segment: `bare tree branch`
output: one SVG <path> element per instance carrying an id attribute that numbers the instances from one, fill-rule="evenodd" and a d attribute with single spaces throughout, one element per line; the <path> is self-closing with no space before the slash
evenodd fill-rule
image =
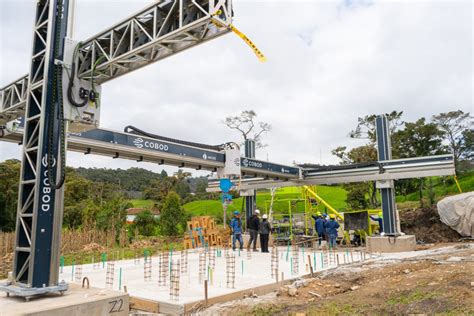
<path id="1" fill-rule="evenodd" d="M 244 141 L 248 139 L 253 139 L 256 143 L 256 147 L 260 148 L 267 146 L 261 142 L 262 135 L 267 132 L 271 131 L 271 124 L 264 122 L 257 122 L 259 128 L 260 129 L 256 130 L 256 124 L 255 120 L 257 115 L 255 111 L 251 110 L 246 110 L 241 112 L 241 114 L 237 116 L 230 116 L 226 118 L 223 122 L 228 128 L 237 130 L 243 137 Z"/>

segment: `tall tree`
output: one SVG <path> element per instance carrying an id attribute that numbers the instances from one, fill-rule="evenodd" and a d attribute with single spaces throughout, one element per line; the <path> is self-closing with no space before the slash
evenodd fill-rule
<path id="1" fill-rule="evenodd" d="M 376 139 L 376 129 L 375 122 L 377 115 L 373 114 L 371 115 L 367 115 L 363 117 L 358 117 L 358 123 L 355 129 L 350 132 L 350 137 L 360 139 L 368 139 L 371 143 L 375 143 Z M 403 115 L 403 111 L 397 111 L 393 111 L 385 114 L 389 122 L 389 130 L 392 135 L 403 123 L 401 120 L 401 116 Z"/>
<path id="2" fill-rule="evenodd" d="M 443 131 L 441 131 L 435 123 L 427 123 L 425 118 L 421 118 L 414 122 L 406 122 L 403 130 L 399 130 L 395 134 L 397 137 L 398 141 L 394 149 L 401 158 L 407 158 L 421 156 L 427 156 L 444 153 L 446 152 L 446 148 L 442 144 Z M 423 197 L 424 181 L 422 177 L 418 181 L 418 187 L 421 208 L 424 206 Z M 435 200 L 431 195 L 430 200 L 430 204 Z M 431 180 L 428 185 L 432 185 Z"/>
<path id="3" fill-rule="evenodd" d="M 462 159 L 469 160 L 474 160 L 474 128 L 470 128 L 463 131 L 462 135 L 461 144 L 461 148 L 460 152 L 461 152 L 460 158 Z"/>
<path id="4" fill-rule="evenodd" d="M 473 123 L 473 117 L 470 116 L 470 113 L 465 113 L 460 110 L 437 114 L 439 115 L 433 115 L 432 120 L 444 134 L 443 137 L 447 144 L 450 151 L 454 155 L 455 166 L 458 167 L 459 160 L 469 148 L 463 146 L 463 137 L 466 130 L 472 129 Z"/>
<path id="5" fill-rule="evenodd" d="M 344 185 L 344 186 L 348 193 L 346 201 L 351 209 L 365 209 L 369 206 L 374 208 L 378 206 L 377 195 L 377 190 L 374 181 L 369 182 L 348 184 Z M 341 159 L 341 164 L 348 164 L 372 162 L 377 160 L 377 152 L 374 144 L 370 144 L 361 146 L 348 150 L 344 145 L 333 150 L 332 153 Z"/>
<path id="6" fill-rule="evenodd" d="M 151 236 L 155 233 L 155 229 L 157 225 L 158 221 L 156 220 L 154 215 L 148 210 L 145 210 L 139 213 L 138 213 L 134 221 L 135 226 L 138 230 L 140 234 L 140 235 L 147 236 Z"/>
<path id="7" fill-rule="evenodd" d="M 442 145 L 443 137 L 443 131 L 441 131 L 435 123 L 427 123 L 425 118 L 421 118 L 414 122 L 406 122 L 404 128 L 395 133 L 399 140 L 396 149 L 401 158 L 405 158 L 421 156 L 427 156 L 445 153 L 447 149 Z"/>
<path id="8" fill-rule="evenodd" d="M 251 139 L 255 141 L 257 148 L 261 148 L 266 146 L 262 141 L 262 135 L 272 130 L 272 126 L 268 123 L 264 122 L 256 122 L 257 115 L 255 111 L 251 110 L 246 110 L 242 111 L 240 115 L 226 117 L 223 123 L 231 129 L 237 130 L 242 136 L 244 140 Z"/>
<path id="9" fill-rule="evenodd" d="M 160 217 L 159 222 L 161 229 L 162 234 L 166 236 L 175 236 L 183 232 L 186 222 L 186 215 L 181 205 L 179 195 L 171 190 L 168 194 L 165 200 L 162 208 L 160 212 Z"/>

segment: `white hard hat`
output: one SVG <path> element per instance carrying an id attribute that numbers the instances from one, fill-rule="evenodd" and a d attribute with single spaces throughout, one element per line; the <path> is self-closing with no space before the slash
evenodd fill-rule
<path id="1" fill-rule="evenodd" d="M 262 218 L 265 219 L 267 219 L 268 218 L 267 214 L 263 214 Z"/>
<path id="2" fill-rule="evenodd" d="M 254 212 L 256 214 L 260 214 L 260 212 L 257 208 Z"/>

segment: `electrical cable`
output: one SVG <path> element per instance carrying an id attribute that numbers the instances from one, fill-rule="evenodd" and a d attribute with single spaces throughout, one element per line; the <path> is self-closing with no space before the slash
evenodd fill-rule
<path id="1" fill-rule="evenodd" d="M 94 99 L 93 101 L 98 109 L 99 105 L 100 107 L 100 102 L 99 93 L 96 91 L 95 86 L 94 77 L 95 79 L 95 70 L 97 66 L 105 57 L 106 56 L 102 55 L 96 60 L 92 66 L 91 77 L 91 90 L 94 94 Z"/>
<path id="2" fill-rule="evenodd" d="M 67 94 L 68 100 L 71 104 L 72 106 L 79 107 L 84 107 L 87 103 L 89 99 L 88 98 L 88 97 L 83 98 L 82 102 L 78 103 L 74 98 L 73 94 L 74 80 L 76 72 L 76 58 L 79 47 L 82 43 L 83 42 L 79 42 L 75 48 L 73 55 L 73 58 L 71 66 L 71 77 L 68 84 Z"/>
<path id="3" fill-rule="evenodd" d="M 47 166 L 48 173 L 47 175 L 50 187 L 54 190 L 60 189 L 63 185 L 65 181 L 65 140 L 66 142 L 64 123 L 64 113 L 62 89 L 62 65 L 55 63 L 53 73 L 52 96 L 51 106 L 48 121 L 48 129 Z M 54 171 L 54 162 L 55 156 L 53 150 L 55 123 L 56 119 L 59 123 L 59 134 L 60 156 L 61 165 L 57 167 L 60 168 L 60 175 L 58 183 Z M 60 14 L 57 14 L 55 21 L 55 36 L 56 34 L 53 56 L 54 60 L 58 57 L 61 40 L 61 30 L 62 18 Z M 62 13 L 62 3 L 60 0 L 57 5 L 57 11 Z M 56 101 L 58 104 L 58 115 L 56 118 Z"/>

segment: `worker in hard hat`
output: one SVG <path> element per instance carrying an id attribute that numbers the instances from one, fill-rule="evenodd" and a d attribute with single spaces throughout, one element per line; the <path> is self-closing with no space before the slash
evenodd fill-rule
<path id="1" fill-rule="evenodd" d="M 377 216 L 378 217 L 375 217 L 371 215 L 370 218 L 378 223 L 379 227 L 379 233 L 382 234 L 383 232 L 383 212 L 379 212 Z"/>
<path id="2" fill-rule="evenodd" d="M 271 231 L 271 227 L 269 221 L 268 223 L 268 218 L 267 214 L 263 214 L 262 219 L 263 220 L 259 223 L 259 227 L 260 241 L 261 251 L 264 253 L 269 253 L 268 249 L 269 235 Z"/>
<path id="3" fill-rule="evenodd" d="M 240 216 L 240 212 L 236 211 L 234 211 L 234 216 L 231 221 L 229 225 L 232 231 L 232 247 L 234 251 L 236 248 L 236 240 L 240 241 L 239 242 L 240 247 L 241 251 L 243 249 L 242 228 L 242 224 Z"/>
<path id="4" fill-rule="evenodd" d="M 322 216 L 321 212 L 317 212 L 316 216 L 312 215 L 311 215 L 315 221 L 315 231 L 318 236 L 318 245 L 321 246 L 322 240 L 326 238 L 325 237 L 326 229 L 325 230 L 326 221 L 324 217 Z"/>
<path id="5" fill-rule="evenodd" d="M 252 216 L 247 219 L 247 229 L 249 233 L 250 237 L 249 242 L 247 246 L 247 250 L 250 250 L 250 248 L 253 242 L 253 251 L 257 251 L 257 247 L 256 249 L 257 243 L 258 233 L 260 220 L 259 218 L 260 212 L 257 208 L 252 215 Z"/>
<path id="6" fill-rule="evenodd" d="M 338 229 L 340 226 L 338 222 L 336 221 L 336 217 L 334 214 L 330 214 L 330 219 L 326 224 L 327 234 L 328 232 L 329 238 L 329 245 L 330 249 L 335 249 L 336 247 L 336 242 L 338 234 Z"/>

